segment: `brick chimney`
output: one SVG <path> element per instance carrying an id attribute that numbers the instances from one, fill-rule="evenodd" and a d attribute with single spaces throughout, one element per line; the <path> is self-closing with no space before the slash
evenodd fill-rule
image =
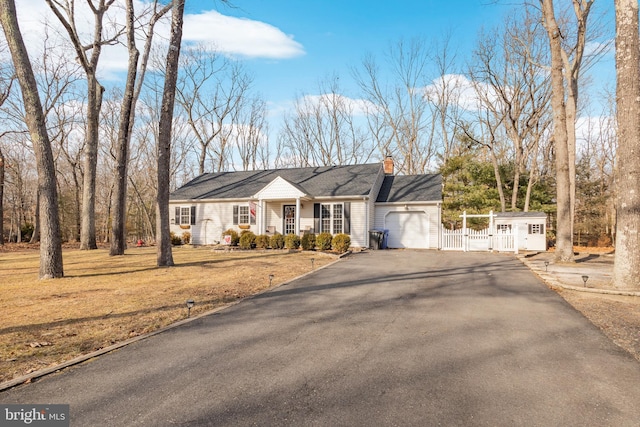
<path id="1" fill-rule="evenodd" d="M 384 171 L 386 175 L 394 175 L 394 162 L 392 156 L 388 155 L 387 155 L 384 161 Z"/>

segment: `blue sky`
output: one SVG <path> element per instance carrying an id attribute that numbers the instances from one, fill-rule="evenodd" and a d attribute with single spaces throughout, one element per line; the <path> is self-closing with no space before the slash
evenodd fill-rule
<path id="1" fill-rule="evenodd" d="M 333 73 L 340 75 L 342 82 L 350 82 L 349 67 L 358 65 L 366 53 L 381 54 L 389 45 L 403 38 L 423 37 L 428 41 L 449 32 L 453 34 L 454 43 L 463 51 L 471 50 L 478 30 L 484 25 L 496 25 L 508 8 L 485 1 L 465 0 L 439 1 L 435 0 L 382 1 L 284 0 L 236 0 L 237 8 L 223 6 L 218 9 L 223 14 L 264 22 L 274 26 L 300 44 L 302 50 L 299 55 L 283 58 L 255 58 L 246 60 L 254 74 L 257 86 L 270 101 L 279 102 L 293 97 L 301 92 L 314 94 L 319 80 Z M 191 4 L 187 12 L 198 13 L 198 5 L 205 8 L 211 5 L 211 0 L 200 0 Z"/>
<path id="2" fill-rule="evenodd" d="M 459 65 L 463 66 L 474 46 L 479 31 L 483 28 L 490 29 L 500 24 L 508 13 L 524 0 L 398 0 L 392 1 L 338 0 L 232 0 L 233 6 L 226 5 L 220 0 L 186 0 L 184 36 L 184 43 L 214 43 L 218 50 L 243 62 L 254 77 L 254 89 L 263 95 L 271 110 L 271 119 L 277 122 L 277 117 L 299 95 L 318 95 L 318 83 L 333 74 L 340 76 L 340 85 L 345 96 L 356 99 L 359 95 L 349 69 L 360 65 L 365 54 L 371 54 L 380 59 L 391 43 L 418 37 L 428 43 L 451 33 L 451 46 L 458 51 Z M 19 22 L 26 37 L 31 56 L 37 55 L 37 46 L 42 46 L 44 22 L 48 22 L 55 26 L 56 21 L 43 0 L 19 0 L 17 4 Z M 100 62 L 101 81 L 106 85 L 121 84 L 126 67 L 127 53 L 121 45 L 104 47 Z M 613 84 L 615 78 L 613 54 L 609 53 L 592 71 L 596 84 L 590 91 L 597 93 L 601 83 Z M 91 19 L 82 19 L 84 1 L 77 1 L 78 23 L 84 31 L 86 42 L 91 38 Z M 603 0 L 594 3 L 604 10 L 610 22 L 608 36 L 613 37 L 613 7 Z M 157 29 L 158 35 L 167 34 L 168 26 L 166 22 Z M 592 12 L 592 19 L 601 19 L 599 9 Z M 114 8 L 110 13 L 122 15 L 122 9 Z M 427 79 L 437 79 L 437 74 L 432 70 L 426 70 L 433 73 Z M 138 7 L 150 0 L 135 0 Z M 124 23 L 121 15 L 117 20 Z"/>

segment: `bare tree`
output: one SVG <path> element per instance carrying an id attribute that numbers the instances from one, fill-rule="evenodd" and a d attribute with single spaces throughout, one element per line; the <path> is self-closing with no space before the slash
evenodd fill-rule
<path id="1" fill-rule="evenodd" d="M 637 0 L 615 0 L 616 24 L 617 117 L 619 142 L 618 153 L 617 187 L 624 190 L 617 193 L 617 213 L 616 250 L 613 275 L 614 286 L 623 289 L 640 289 L 640 163 L 638 156 L 640 149 L 640 48 L 638 14 L 639 8 Z"/>
<path id="2" fill-rule="evenodd" d="M 4 200 L 5 166 L 5 159 L 1 146 L 0 149 L 0 245 L 4 245 L 4 206 L 3 202 Z"/>
<path id="3" fill-rule="evenodd" d="M 41 231 L 40 266 L 39 277 L 43 279 L 63 277 L 63 270 L 62 249 L 59 224 L 58 199 L 53 155 L 49 138 L 45 125 L 45 116 L 40 100 L 36 81 L 18 23 L 14 0 L 0 0 L 0 22 L 7 40 L 22 93 L 26 115 L 26 123 L 30 133 L 36 158 L 38 174 L 38 192 L 41 198 L 40 216 L 41 224 Z"/>
<path id="4" fill-rule="evenodd" d="M 116 43 L 122 29 L 117 29 L 105 38 L 104 19 L 105 15 L 116 0 L 98 0 L 97 2 L 86 0 L 87 5 L 94 16 L 94 24 L 93 39 L 88 43 L 84 43 L 76 24 L 75 0 L 45 0 L 67 32 L 76 55 L 76 59 L 80 64 L 86 75 L 87 83 L 87 120 L 83 191 L 82 204 L 82 220 L 80 249 L 97 249 L 95 218 L 97 160 L 99 137 L 99 120 L 104 90 L 97 77 L 97 66 L 103 46 Z"/>
<path id="5" fill-rule="evenodd" d="M 374 149 L 370 147 L 365 133 L 356 122 L 356 102 L 342 95 L 338 76 L 334 76 L 319 84 L 319 95 L 315 96 L 304 95 L 297 98 L 295 102 L 295 110 L 289 115 L 285 116 L 282 130 L 279 136 L 280 148 L 280 156 L 291 159 L 295 166 L 324 166 L 363 163 L 370 158 Z"/>
<path id="6" fill-rule="evenodd" d="M 0 66 L 0 85 L 3 87 L 0 90 L 0 106 L 2 106 L 10 95 L 12 86 L 15 79 L 15 74 L 12 67 Z M 3 203 L 4 197 L 5 169 L 5 157 L 0 145 L 0 245 L 4 245 L 4 207 Z M 6 46 L 2 46 L 2 50 L 3 52 Z M 3 133 L 0 138 L 4 137 Z"/>
<path id="7" fill-rule="evenodd" d="M 238 154 L 242 163 L 242 170 L 249 170 L 266 169 L 269 163 L 268 148 L 268 126 L 266 120 L 266 102 L 261 98 L 258 97 L 243 103 L 237 125 L 234 131 L 235 146 L 237 147 Z"/>
<path id="8" fill-rule="evenodd" d="M 575 204 L 575 168 L 576 126 L 580 77 L 585 65 L 585 48 L 588 40 L 589 18 L 594 0 L 572 0 L 572 17 L 563 17 L 563 25 L 560 26 L 552 0 L 539 0 L 543 22 L 548 37 L 551 59 L 551 67 L 553 126 L 553 140 L 556 156 L 557 221 L 556 242 L 556 260 L 564 262 L 573 262 L 573 223 Z M 599 55 L 592 55 L 591 62 Z"/>
<path id="9" fill-rule="evenodd" d="M 390 82 L 384 81 L 377 62 L 372 56 L 365 57 L 361 71 L 354 71 L 354 76 L 370 106 L 367 116 L 370 133 L 374 139 L 381 157 L 391 153 L 396 161 L 398 172 L 408 174 L 423 173 L 432 168 L 437 149 L 435 142 L 435 123 L 429 113 L 428 100 L 424 89 L 427 85 L 426 69 L 430 59 L 424 42 L 415 38 L 409 43 L 401 41 L 391 47 L 386 56 L 386 62 L 391 72 Z"/>
<path id="10" fill-rule="evenodd" d="M 202 174 L 209 170 L 213 172 L 226 170 L 232 154 L 231 139 L 235 128 L 238 124 L 238 116 L 248 94 L 252 80 L 241 64 L 230 60 L 218 54 L 215 50 L 201 45 L 188 49 L 181 59 L 181 73 L 177 85 L 177 101 L 186 116 L 192 134 L 197 143 L 198 173 Z"/>
<path id="11" fill-rule="evenodd" d="M 157 255 L 157 266 L 170 266 L 174 265 L 172 254 L 170 237 L 169 210 L 171 153 L 171 146 L 173 115 L 181 43 L 185 0 L 174 0 L 172 8 L 172 18 L 169 45 L 166 61 L 166 70 L 158 135 L 158 165 L 157 174 L 158 190 L 156 204 L 157 215 L 156 220 L 156 234 L 159 239 Z"/>
<path id="12" fill-rule="evenodd" d="M 436 129 L 436 138 L 441 141 L 440 155 L 442 164 L 445 164 L 452 155 L 458 141 L 456 137 L 457 127 L 462 120 L 461 91 L 461 72 L 458 68 L 456 51 L 451 41 L 452 33 L 446 33 L 441 39 L 434 42 L 432 57 L 439 77 L 427 88 L 425 96 L 427 97 Z"/>
<path id="13" fill-rule="evenodd" d="M 124 255 L 126 247 L 126 225 L 127 209 L 126 211 L 129 153 L 129 147 L 135 119 L 135 110 L 144 79 L 153 37 L 155 24 L 170 10 L 170 4 L 158 10 L 158 1 L 154 2 L 151 18 L 146 30 L 147 37 L 143 54 L 143 58 L 140 68 L 138 63 L 140 55 L 136 45 L 136 37 L 135 24 L 136 16 L 133 0 L 126 0 L 126 30 L 127 48 L 129 53 L 127 74 L 123 99 L 120 111 L 119 129 L 117 141 L 116 162 L 115 201 L 113 209 L 112 238 L 109 252 L 111 256 Z"/>
<path id="14" fill-rule="evenodd" d="M 513 167 L 510 210 L 514 211 L 518 209 L 520 179 L 527 171 L 527 166 L 537 158 L 538 147 L 549 124 L 548 115 L 550 88 L 546 70 L 538 65 L 545 62 L 546 51 L 540 41 L 540 28 L 538 23 L 526 14 L 521 16 L 512 16 L 507 19 L 503 27 L 480 37 L 469 73 L 473 81 L 477 97 L 480 103 L 479 114 L 492 116 L 480 118 L 481 123 L 486 119 L 504 128 L 504 134 L 509 142 L 511 156 L 510 161 Z M 530 173 L 523 206 L 528 210 L 531 186 L 535 179 Z M 495 157 L 495 138 L 491 138 L 489 148 Z M 500 184 L 499 174 L 496 169 L 496 178 Z M 499 165 L 494 161 L 494 169 Z"/>

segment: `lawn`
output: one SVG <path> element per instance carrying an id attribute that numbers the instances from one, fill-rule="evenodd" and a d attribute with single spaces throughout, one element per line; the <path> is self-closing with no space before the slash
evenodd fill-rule
<path id="1" fill-rule="evenodd" d="M 64 279 L 38 281 L 39 254 L 36 250 L 0 253 L 0 383 L 80 356 L 142 334 L 148 333 L 187 317 L 186 299 L 194 299 L 195 305 L 191 310 L 191 316 L 220 307 L 269 288 L 271 275 L 274 286 L 310 271 L 313 265 L 317 268 L 333 261 L 336 257 L 329 254 L 309 252 L 267 251 L 215 251 L 207 247 L 178 247 L 173 250 L 175 266 L 168 268 L 156 268 L 156 248 L 130 248 L 125 256 L 110 257 L 107 250 L 101 249 L 90 251 L 64 250 Z"/>

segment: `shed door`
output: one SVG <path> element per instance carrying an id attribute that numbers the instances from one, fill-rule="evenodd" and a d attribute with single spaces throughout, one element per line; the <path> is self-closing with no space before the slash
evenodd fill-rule
<path id="1" fill-rule="evenodd" d="M 408 212 L 389 212 L 386 217 L 385 223 L 389 233 L 387 246 L 390 248 L 429 248 L 429 227 L 428 216 L 425 212 L 419 211 Z"/>

